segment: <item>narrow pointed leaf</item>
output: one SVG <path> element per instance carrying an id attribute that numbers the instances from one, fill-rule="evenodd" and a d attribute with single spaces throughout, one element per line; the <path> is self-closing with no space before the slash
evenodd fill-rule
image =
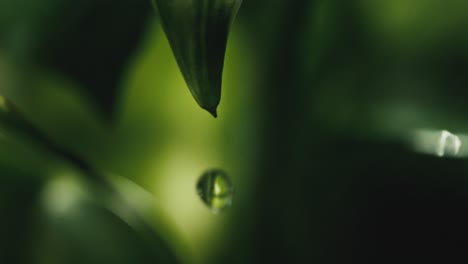
<path id="1" fill-rule="evenodd" d="M 213 116 L 217 116 L 216 110 L 221 98 L 221 89 L 224 60 L 228 36 L 231 25 L 240 7 L 242 0 L 154 0 L 155 5 L 159 13 L 161 19 L 161 23 L 170 43 L 180 69 L 191 92 L 195 99 L 201 107 L 210 112 Z"/>

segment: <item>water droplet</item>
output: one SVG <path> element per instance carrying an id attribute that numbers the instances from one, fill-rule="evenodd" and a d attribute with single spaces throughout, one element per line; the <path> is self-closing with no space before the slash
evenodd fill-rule
<path id="1" fill-rule="evenodd" d="M 225 172 L 221 170 L 214 169 L 204 172 L 198 181 L 196 186 L 197 192 L 202 201 L 215 213 L 218 213 L 223 210 L 231 206 L 234 192 L 234 186 L 228 176 Z"/>
<path id="2" fill-rule="evenodd" d="M 447 155 L 451 156 L 455 156 L 459 153 L 462 143 L 458 136 L 451 133 L 445 130 L 444 129 L 441 133 L 438 146 L 437 153 L 438 156 L 443 157 Z"/>

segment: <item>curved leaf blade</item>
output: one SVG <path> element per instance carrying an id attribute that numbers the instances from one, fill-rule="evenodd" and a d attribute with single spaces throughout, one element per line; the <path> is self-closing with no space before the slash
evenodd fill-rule
<path id="1" fill-rule="evenodd" d="M 194 98 L 201 107 L 209 112 L 215 117 L 217 116 L 217 107 L 220 102 L 221 96 L 222 76 L 224 64 L 224 60 L 228 37 L 231 26 L 241 5 L 242 0 L 154 0 L 155 5 L 161 19 L 162 26 L 166 34 L 183 76 Z"/>
<path id="2" fill-rule="evenodd" d="M 70 176 L 66 173 L 49 182 L 42 192 L 38 214 L 39 223 L 36 238 L 38 250 L 34 256 L 41 263 L 65 263 L 76 264 L 87 263 L 92 264 L 109 263 L 122 264 L 139 263 L 143 264 L 158 263 L 176 264 L 181 263 L 174 249 L 165 235 L 169 226 L 157 225 L 161 230 L 155 229 L 141 216 L 117 190 L 104 188 L 91 182 L 79 180 L 70 170 Z"/>

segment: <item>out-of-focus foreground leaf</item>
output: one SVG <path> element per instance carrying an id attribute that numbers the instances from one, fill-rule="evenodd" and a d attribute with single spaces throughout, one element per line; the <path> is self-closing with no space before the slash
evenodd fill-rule
<path id="1" fill-rule="evenodd" d="M 1 161 L 0 164 L 0 253 L 0 263 L 28 263 L 29 259 L 28 251 L 32 245 L 30 244 L 33 225 L 34 221 L 33 217 L 36 206 L 37 199 L 41 186 L 41 182 L 38 176 L 42 173 L 37 171 L 37 176 L 30 172 L 19 171 Z"/>
<path id="2" fill-rule="evenodd" d="M 188 1 L 174 0 L 153 0 L 160 15 L 162 25 L 170 43 L 180 69 L 189 88 L 192 94 L 199 105 L 216 117 L 217 115 L 217 107 L 220 101 L 221 95 L 222 75 L 223 71 L 225 54 L 229 31 L 235 17 L 243 0 L 192 0 Z"/>
<path id="3" fill-rule="evenodd" d="M 167 239 L 173 240 L 178 236 L 168 235 L 169 225 L 161 210 L 151 205 L 152 196 L 134 186 L 128 181 L 113 181 L 103 174 L 97 172 L 85 161 L 57 145 L 39 130 L 35 129 L 8 100 L 1 100 L 0 105 L 0 184 L 0 212 L 3 216 L 0 220 L 0 263 L 179 263 Z M 81 171 L 79 176 L 88 180 L 80 180 L 71 166 Z M 85 173 L 95 174 L 85 177 Z"/>
<path id="4" fill-rule="evenodd" d="M 91 264 L 106 263 L 126 264 L 131 263 L 179 263 L 178 259 L 163 237 L 148 225 L 134 209 L 127 206 L 127 200 L 119 196 L 110 195 L 101 189 L 96 189 L 91 185 L 65 174 L 52 181 L 46 186 L 42 195 L 40 220 L 38 226 L 38 244 L 34 254 L 38 263 L 87 263 Z"/>
<path id="5" fill-rule="evenodd" d="M 22 137 L 10 136 L 4 129 L 2 117 L 1 119 L 0 134 L 0 243 L 0 263 L 30 263 L 30 249 L 34 246 L 32 242 L 33 234 L 33 228 L 35 221 L 34 215 L 37 209 L 37 203 L 40 192 L 50 172 L 57 165 L 51 161 L 50 156 L 45 155 L 25 142 Z"/>
<path id="6" fill-rule="evenodd" d="M 66 78 L 76 82 L 78 90 L 89 97 L 96 107 L 106 117 L 110 118 L 116 106 L 120 79 L 131 54 L 137 46 L 145 26 L 150 10 L 150 4 L 145 0 L 130 1 L 126 0 L 104 1 L 85 0 L 81 1 L 51 0 L 6 0 L 0 2 L 0 49 L 18 63 L 25 65 L 30 64 L 62 74 Z M 23 89 L 27 90 L 36 88 L 31 86 Z"/>

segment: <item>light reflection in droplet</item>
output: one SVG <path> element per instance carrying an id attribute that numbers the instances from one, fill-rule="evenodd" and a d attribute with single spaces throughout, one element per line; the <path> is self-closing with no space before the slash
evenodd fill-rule
<path id="1" fill-rule="evenodd" d="M 202 201 L 211 209 L 213 213 L 218 213 L 231 206 L 234 192 L 234 188 L 233 184 L 226 173 L 221 170 L 210 170 L 202 174 L 196 185 L 197 192 Z"/>

